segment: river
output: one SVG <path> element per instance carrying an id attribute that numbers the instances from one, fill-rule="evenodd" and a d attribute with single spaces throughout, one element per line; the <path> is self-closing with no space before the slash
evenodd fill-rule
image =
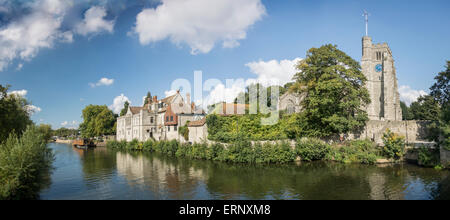
<path id="1" fill-rule="evenodd" d="M 174 158 L 153 153 L 131 152 L 120 152 L 99 147 L 94 149 L 84 150 L 77 149 L 65 144 L 51 143 L 50 146 L 55 154 L 54 168 L 51 177 L 51 183 L 41 191 L 40 198 L 45 200 L 58 199 L 92 199 L 96 200 L 111 199 L 188 199 L 338 199 L 398 199 L 403 200 L 428 199 L 450 199 L 450 172 L 418 167 L 417 165 L 404 164 L 384 166 L 376 166 L 317 162 L 282 165 L 242 165 Z"/>

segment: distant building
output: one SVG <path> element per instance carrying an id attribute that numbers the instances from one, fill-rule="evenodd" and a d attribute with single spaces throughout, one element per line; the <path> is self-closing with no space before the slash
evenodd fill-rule
<path id="1" fill-rule="evenodd" d="M 117 119 L 117 132 L 116 139 L 130 141 L 134 139 L 141 141 L 145 141 L 151 139 L 159 141 L 162 140 L 177 140 L 181 141 L 182 137 L 178 133 L 178 127 L 186 125 L 187 121 L 195 121 L 200 120 L 205 117 L 205 112 L 199 108 L 195 106 L 195 103 L 190 103 L 190 96 L 188 93 L 185 101 L 178 91 L 175 95 L 160 100 L 159 101 L 155 95 L 144 107 L 129 107 L 126 114 Z"/>

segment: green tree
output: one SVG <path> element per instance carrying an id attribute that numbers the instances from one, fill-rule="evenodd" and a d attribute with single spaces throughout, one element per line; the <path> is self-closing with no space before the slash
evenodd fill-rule
<path id="1" fill-rule="evenodd" d="M 431 96 L 433 96 L 436 101 L 440 104 L 441 108 L 438 125 L 434 125 L 434 128 L 438 130 L 442 138 L 439 142 L 448 150 L 450 150 L 450 61 L 447 61 L 446 70 L 439 73 L 435 78 L 436 81 L 430 89 L 431 91 Z M 438 141 L 438 137 L 434 140 Z"/>
<path id="2" fill-rule="evenodd" d="M 412 120 L 413 117 L 410 111 L 410 108 L 402 101 L 400 101 L 400 105 L 402 110 L 402 120 Z"/>
<path id="3" fill-rule="evenodd" d="M 90 105 L 84 108 L 82 112 L 83 121 L 80 126 L 81 135 L 86 138 L 94 137 L 104 135 L 113 134 L 115 130 L 114 126 L 116 121 L 116 118 L 113 112 L 105 105 L 101 106 L 97 105 Z"/>
<path id="4" fill-rule="evenodd" d="M 124 108 L 121 110 L 120 115 L 120 116 L 124 116 L 127 112 L 128 111 L 129 103 L 127 100 L 124 104 Z"/>
<path id="5" fill-rule="evenodd" d="M 365 87 L 366 78 L 363 74 L 359 63 L 333 45 L 328 44 L 318 48 L 313 48 L 308 51 L 305 59 L 300 62 L 297 67 L 299 71 L 294 77 L 296 84 L 291 87 L 295 92 L 306 92 L 306 97 L 302 103 L 309 135 L 316 136 L 328 136 L 336 133 L 343 134 L 363 127 L 368 120 L 368 116 L 363 107 L 370 103 L 370 99 L 368 91 Z"/>
<path id="6" fill-rule="evenodd" d="M 52 125 L 46 124 L 41 124 L 37 127 L 38 129 L 38 130 L 42 135 L 44 140 L 48 142 L 51 138 L 53 132 L 51 126 Z"/>
<path id="7" fill-rule="evenodd" d="M 148 92 L 146 97 L 144 101 L 144 105 L 149 104 L 149 100 L 153 99 L 152 98 L 151 94 L 152 93 Z"/>
<path id="8" fill-rule="evenodd" d="M 435 97 L 428 95 L 424 95 L 426 96 L 420 96 L 417 101 L 413 102 L 409 108 L 409 112 L 411 115 L 411 119 L 414 120 L 423 120 L 438 121 L 441 109 L 441 108 L 439 104 L 434 98 Z"/>
<path id="9" fill-rule="evenodd" d="M 0 143 L 5 141 L 8 137 L 11 132 L 19 136 L 20 136 L 27 126 L 32 124 L 30 117 L 29 102 L 24 98 L 20 96 L 12 94 L 8 94 L 8 90 L 10 86 L 2 87 L 4 86 L 0 85 Z"/>

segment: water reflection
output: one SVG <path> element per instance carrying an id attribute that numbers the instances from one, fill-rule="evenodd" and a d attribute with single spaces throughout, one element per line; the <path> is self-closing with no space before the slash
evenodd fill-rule
<path id="1" fill-rule="evenodd" d="M 116 152 L 102 148 L 97 148 L 93 150 L 78 150 L 66 145 L 54 145 L 57 160 L 55 163 L 57 172 L 52 175 L 52 184 L 49 189 L 43 192 L 41 197 L 45 199 L 57 199 L 61 198 L 76 199 L 396 199 L 450 199 L 450 182 L 447 171 L 437 171 L 433 169 L 426 169 L 411 165 L 400 165 L 380 167 L 372 166 L 325 163 L 308 163 L 285 165 L 234 165 L 221 163 L 165 157 L 157 154 Z M 64 171 L 70 170 L 75 174 L 79 171 L 80 175 L 72 175 L 69 179 L 61 177 L 66 176 Z M 61 159 L 77 157 L 70 164 L 61 163 Z M 73 187 L 61 187 L 61 183 L 65 183 Z"/>

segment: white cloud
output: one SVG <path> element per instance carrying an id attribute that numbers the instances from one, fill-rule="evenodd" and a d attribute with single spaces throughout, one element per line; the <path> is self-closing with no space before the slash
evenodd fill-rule
<path id="1" fill-rule="evenodd" d="M 248 28 L 256 22 L 262 19 L 266 12 L 264 6 L 260 0 L 217 0 L 213 1 L 209 0 L 162 0 L 160 5 L 156 9 L 151 8 L 145 9 L 137 15 L 134 31 L 139 37 L 139 41 L 143 45 L 167 39 L 178 45 L 184 43 L 190 46 L 192 54 L 203 53 L 209 53 L 217 42 L 222 42 L 222 46 L 225 48 L 235 47 L 239 45 L 238 41 L 246 38 Z"/>
<path id="2" fill-rule="evenodd" d="M 29 114 L 33 114 L 41 112 L 42 110 L 41 108 L 33 105 L 27 105 L 26 107 L 27 111 Z"/>
<path id="3" fill-rule="evenodd" d="M 31 12 L 17 20 L 11 22 L 0 29 L 0 71 L 3 71 L 13 60 L 18 59 L 27 61 L 36 56 L 40 49 L 48 48 L 52 48 L 55 42 L 60 41 L 67 41 L 67 33 L 61 32 L 60 28 L 67 8 L 71 6 L 71 1 L 61 0 L 38 0 L 26 4 Z"/>
<path id="4" fill-rule="evenodd" d="M 264 84 L 273 85 L 283 85 L 289 82 L 293 81 L 293 77 L 297 71 L 295 66 L 302 58 L 296 58 L 292 60 L 284 60 L 278 61 L 276 60 L 252 62 L 246 64 L 246 66 L 250 68 L 250 71 L 258 76 L 257 81 Z"/>
<path id="5" fill-rule="evenodd" d="M 77 121 L 73 120 L 72 122 L 66 121 L 62 122 L 60 125 L 63 127 L 71 129 L 75 129 L 78 128 L 79 124 Z"/>
<path id="6" fill-rule="evenodd" d="M 168 97 L 176 94 L 178 92 L 174 90 L 167 90 L 169 91 L 165 91 L 165 96 Z"/>
<path id="7" fill-rule="evenodd" d="M 92 34 L 94 35 L 98 33 L 105 32 L 107 32 L 112 33 L 113 31 L 115 21 L 114 20 L 110 20 L 110 21 L 103 19 L 106 17 L 107 13 L 105 8 L 98 6 L 93 6 L 85 12 L 84 19 L 84 20 L 77 25 L 75 29 L 76 33 L 77 33 L 84 36 Z"/>
<path id="8" fill-rule="evenodd" d="M 124 94 L 121 94 L 121 95 L 114 98 L 113 103 L 113 104 L 109 106 L 109 110 L 110 108 L 115 114 L 119 114 L 120 112 L 123 108 L 126 101 L 128 101 L 131 105 L 131 101 L 127 98 L 129 97 L 124 96 Z"/>
<path id="9" fill-rule="evenodd" d="M 28 91 L 26 90 L 14 90 L 16 91 L 12 91 L 7 94 L 12 94 L 18 96 L 25 97 L 27 95 Z"/>
<path id="10" fill-rule="evenodd" d="M 428 94 L 423 90 L 415 90 L 411 88 L 409 87 L 411 86 L 400 86 L 399 90 L 400 96 L 400 100 L 404 102 L 405 102 L 405 104 L 409 106 L 412 102 L 417 101 L 418 97 L 423 96 Z"/>
<path id="11" fill-rule="evenodd" d="M 102 86 L 109 86 L 113 84 L 114 83 L 114 79 L 102 78 L 96 83 L 89 83 L 89 84 L 92 88 Z"/>
<path id="12" fill-rule="evenodd" d="M 235 98 L 239 95 L 238 94 L 245 91 L 246 84 L 241 81 L 237 81 L 230 86 L 226 86 L 223 84 L 219 84 L 214 87 L 211 91 L 207 97 L 202 100 L 197 100 L 197 104 L 201 104 L 204 109 L 207 109 L 208 106 L 214 104 L 222 102 L 226 102 L 229 103 L 234 102 Z"/>

